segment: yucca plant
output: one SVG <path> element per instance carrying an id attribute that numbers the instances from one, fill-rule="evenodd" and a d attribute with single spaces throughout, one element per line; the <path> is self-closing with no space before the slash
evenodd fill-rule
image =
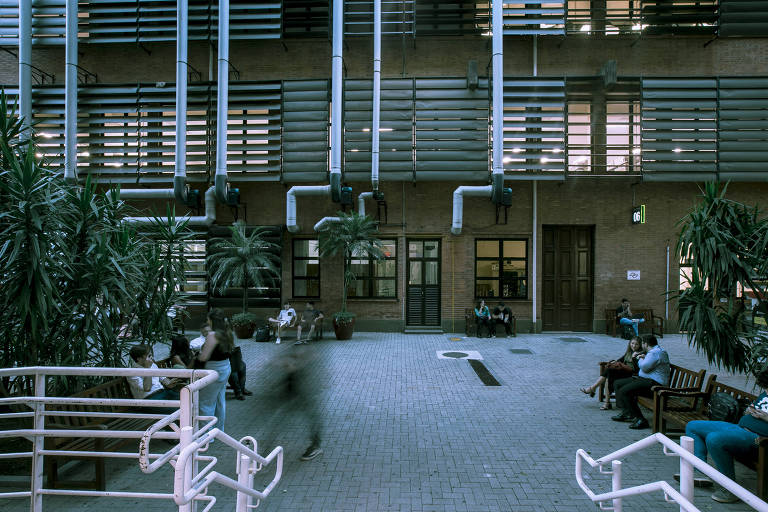
<path id="1" fill-rule="evenodd" d="M 756 361 L 749 354 L 763 352 L 755 348 L 768 340 L 753 331 L 746 319 L 745 303 L 736 297 L 737 285 L 754 290 L 764 301 L 766 296 L 765 278 L 768 274 L 768 222 L 757 207 L 751 207 L 725 198 L 727 185 L 721 188 L 718 183 L 707 183 L 702 194 L 702 202 L 680 221 L 681 230 L 676 249 L 682 259 L 691 263 L 691 276 L 688 283 L 689 287 L 676 295 L 680 317 L 680 330 L 687 333 L 689 344 L 706 355 L 709 362 L 733 371 L 748 371 Z"/>
<path id="2" fill-rule="evenodd" d="M 344 323 L 355 316 L 347 311 L 347 299 L 348 287 L 356 278 L 352 268 L 352 257 L 359 257 L 377 259 L 383 259 L 382 245 L 378 235 L 378 225 L 370 216 L 362 216 L 355 212 L 346 213 L 338 212 L 338 220 L 326 223 L 318 233 L 320 258 L 331 257 L 341 253 L 343 260 L 343 281 L 341 311 L 333 315 L 338 323 Z"/>
<path id="3" fill-rule="evenodd" d="M 248 310 L 248 291 L 250 287 L 260 288 L 272 285 L 276 282 L 279 263 L 279 246 L 265 239 L 266 228 L 253 228 L 249 234 L 244 222 L 237 222 L 230 226 L 231 239 L 216 239 L 209 246 L 207 261 L 212 289 L 220 293 L 229 288 L 243 288 L 242 314 L 246 314 Z"/>

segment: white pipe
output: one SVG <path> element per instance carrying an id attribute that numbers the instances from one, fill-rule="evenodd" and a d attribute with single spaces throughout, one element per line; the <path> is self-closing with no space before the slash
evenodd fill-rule
<path id="1" fill-rule="evenodd" d="M 456 189 L 453 194 L 453 221 L 451 231 L 452 235 L 457 235 L 461 234 L 463 213 L 463 196 L 490 197 L 492 193 L 492 188 L 491 184 L 486 186 L 461 186 Z"/>
<path id="2" fill-rule="evenodd" d="M 366 215 L 365 210 L 365 199 L 374 197 L 374 192 L 364 192 L 358 195 L 358 213 L 361 217 Z"/>
<path id="3" fill-rule="evenodd" d="M 66 38 L 65 57 L 66 64 L 65 71 L 65 162 L 64 177 L 68 180 L 77 180 L 77 156 L 76 152 L 77 140 L 77 111 L 78 45 L 77 35 L 78 5 L 77 0 L 67 0 L 65 15 Z"/>
<path id="4" fill-rule="evenodd" d="M 216 162 L 215 183 L 218 200 L 224 204 L 228 204 L 227 162 L 227 138 L 229 63 L 229 0 L 219 0 L 218 21 L 218 67 L 217 90 L 217 125 Z"/>
<path id="5" fill-rule="evenodd" d="M 536 333 L 537 313 L 537 270 L 538 266 L 537 253 L 538 240 L 537 223 L 537 180 L 532 182 L 533 189 L 532 190 L 532 261 L 531 285 L 532 301 L 532 332 Z"/>
<path id="6" fill-rule="evenodd" d="M 666 282 L 665 307 L 665 320 L 668 321 L 669 319 L 669 303 L 670 281 L 670 249 L 669 242 L 667 242 L 666 249 Z"/>
<path id="7" fill-rule="evenodd" d="M 32 48 L 31 44 L 32 34 L 32 1 L 21 1 L 19 7 L 19 114 L 23 123 L 23 137 L 28 139 L 32 116 L 32 88 L 31 65 L 31 56 Z"/>
<path id="8" fill-rule="evenodd" d="M 339 217 L 324 217 L 314 225 L 314 231 L 318 231 L 323 228 L 323 226 L 329 223 L 334 222 L 340 222 L 341 218 Z"/>
<path id="9" fill-rule="evenodd" d="M 187 220 L 188 226 L 208 226 L 214 223 L 216 219 L 216 190 L 213 185 L 205 193 L 205 216 L 186 216 L 177 218 L 177 223 Z M 125 217 L 122 221 L 135 224 L 151 224 L 155 222 L 155 217 Z"/>
<path id="10" fill-rule="evenodd" d="M 175 155 L 175 167 L 174 184 L 175 196 L 182 202 L 186 202 L 187 198 L 186 173 L 186 149 L 187 141 L 186 137 L 187 117 L 187 91 L 188 29 L 188 0 L 178 0 L 177 4 L 176 47 L 177 51 L 176 60 L 176 87 L 175 98 L 176 102 Z"/>
<path id="11" fill-rule="evenodd" d="M 139 199 L 162 198 L 172 199 L 175 197 L 174 193 L 174 189 L 120 189 L 120 199 Z"/>
<path id="12" fill-rule="evenodd" d="M 380 126 L 381 80 L 381 0 L 374 0 L 374 44 L 373 97 L 372 142 L 372 159 L 371 178 L 373 191 L 378 193 L 379 183 L 379 168 L 380 136 L 379 132 Z"/>
<path id="13" fill-rule="evenodd" d="M 493 141 L 492 150 L 493 172 L 494 176 L 501 175 L 501 180 L 497 177 L 494 181 L 494 187 L 499 186 L 503 187 L 503 97 L 504 75 L 503 50 L 503 4 L 501 0 L 493 0 L 492 5 L 492 53 L 493 75 L 492 98 L 493 108 L 492 131 Z M 497 189 L 496 194 L 500 201 L 502 191 Z"/>
<path id="14" fill-rule="evenodd" d="M 299 232 L 299 227 L 297 224 L 297 207 L 296 202 L 297 196 L 327 196 L 331 194 L 331 185 L 323 186 L 295 186 L 288 190 L 286 198 L 286 227 L 289 232 L 294 233 Z"/>
<path id="15" fill-rule="evenodd" d="M 343 42 L 343 0 L 333 0 L 333 31 L 332 54 L 332 103 L 331 136 L 331 184 L 335 187 L 338 182 L 339 190 L 333 192 L 340 195 L 340 187 L 342 152 L 342 102 L 343 58 L 342 54 Z"/>

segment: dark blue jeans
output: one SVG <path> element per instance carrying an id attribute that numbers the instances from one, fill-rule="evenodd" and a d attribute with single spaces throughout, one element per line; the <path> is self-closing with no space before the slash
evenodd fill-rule
<path id="1" fill-rule="evenodd" d="M 712 458 L 717 469 L 727 477 L 735 480 L 734 456 L 747 457 L 757 451 L 756 439 L 758 435 L 735 424 L 721 421 L 696 420 L 689 422 L 686 426 L 686 435 L 694 439 L 694 454 L 700 459 L 706 462 L 708 453 Z"/>

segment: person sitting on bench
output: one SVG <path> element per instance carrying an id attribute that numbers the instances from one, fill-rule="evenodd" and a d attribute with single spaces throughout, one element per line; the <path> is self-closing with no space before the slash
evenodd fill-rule
<path id="1" fill-rule="evenodd" d="M 268 320 L 269 324 L 274 330 L 276 337 L 276 344 L 280 344 L 282 331 L 284 328 L 292 326 L 296 317 L 296 312 L 291 306 L 290 302 L 286 301 L 283 310 L 281 310 L 277 318 L 269 318 Z"/>
<path id="2" fill-rule="evenodd" d="M 498 306 L 493 311 L 491 324 L 493 328 L 492 335 L 495 336 L 497 324 L 503 324 L 507 338 L 512 335 L 512 326 L 513 316 L 511 311 L 503 302 L 499 302 Z"/>
<path id="3" fill-rule="evenodd" d="M 322 311 L 316 310 L 314 302 L 308 301 L 305 306 L 305 309 L 302 314 L 300 322 L 297 329 L 297 340 L 295 344 L 306 344 L 312 337 L 319 322 L 321 322 L 324 317 Z M 306 340 L 303 340 L 301 336 L 303 329 L 309 327 L 309 332 Z"/>
<path id="4" fill-rule="evenodd" d="M 134 398 L 139 399 L 162 400 L 179 400 L 179 392 L 173 389 L 181 383 L 182 379 L 176 379 L 163 377 L 151 376 L 142 377 L 138 376 L 131 376 L 127 378 Z M 149 347 L 145 345 L 135 345 L 130 350 L 129 354 L 132 362 L 131 368 L 145 368 L 158 369 L 150 354 Z"/>
<path id="5" fill-rule="evenodd" d="M 491 321 L 491 317 L 489 309 L 486 305 L 484 300 L 480 300 L 477 307 L 474 311 L 476 326 L 476 333 L 478 338 L 481 337 L 480 328 L 481 326 L 485 326 L 488 333 L 488 337 L 491 337 L 492 331 Z"/>
<path id="6" fill-rule="evenodd" d="M 632 317 L 629 300 L 624 297 L 620 306 L 616 310 L 618 320 L 620 325 L 627 325 L 632 327 L 635 336 L 639 336 L 639 323 L 645 322 L 644 318 L 636 319 Z"/>

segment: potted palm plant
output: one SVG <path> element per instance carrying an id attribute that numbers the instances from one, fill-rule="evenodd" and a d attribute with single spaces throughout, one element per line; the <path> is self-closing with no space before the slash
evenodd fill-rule
<path id="1" fill-rule="evenodd" d="M 333 314 L 333 325 L 337 339 L 341 340 L 350 339 L 354 331 L 355 314 L 346 311 L 348 287 L 356 278 L 352 268 L 352 258 L 356 257 L 382 259 L 381 242 L 377 236 L 378 228 L 376 222 L 368 216 L 362 216 L 355 212 L 348 213 L 338 212 L 338 217 L 335 221 L 326 223 L 319 231 L 319 249 L 321 258 L 334 256 L 340 253 L 343 257 L 343 281 L 341 311 Z"/>
<path id="2" fill-rule="evenodd" d="M 244 339 L 252 337 L 257 321 L 256 315 L 248 312 L 248 287 L 262 287 L 274 282 L 277 274 L 279 246 L 264 239 L 264 229 L 255 228 L 251 233 L 247 235 L 245 223 L 237 222 L 230 227 L 231 239 L 217 239 L 210 246 L 206 264 L 210 270 L 212 289 L 222 293 L 226 288 L 239 287 L 243 289 L 242 313 L 234 314 L 231 321 L 238 338 Z"/>

